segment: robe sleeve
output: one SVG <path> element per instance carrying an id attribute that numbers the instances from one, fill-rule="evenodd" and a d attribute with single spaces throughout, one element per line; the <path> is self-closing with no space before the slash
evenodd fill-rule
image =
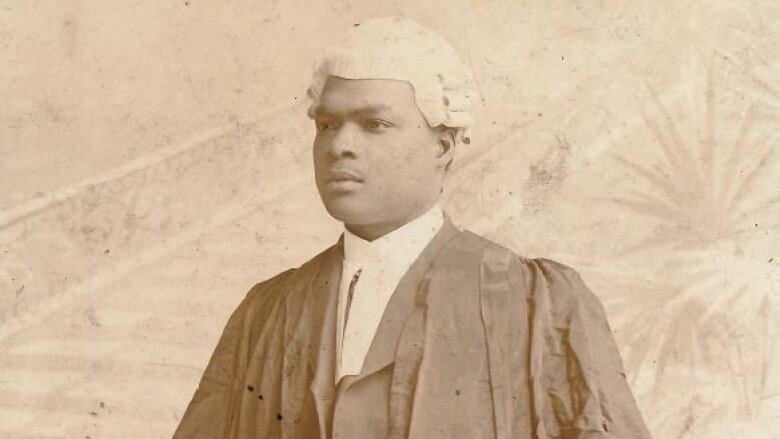
<path id="1" fill-rule="evenodd" d="M 585 284 L 577 272 L 567 266 L 548 260 L 538 259 L 533 261 L 533 300 L 535 309 L 532 321 L 532 345 L 531 349 L 532 377 L 535 387 L 535 410 L 540 428 L 536 429 L 539 439 L 553 438 L 574 439 L 644 439 L 650 437 L 626 379 L 622 361 L 602 304 Z"/>
<path id="2" fill-rule="evenodd" d="M 203 374 L 197 389 L 183 416 L 172 439 L 219 439 L 228 437 L 232 421 L 237 412 L 237 392 L 242 392 L 251 338 L 252 321 L 264 321 L 272 311 L 276 298 L 280 292 L 280 288 L 274 288 L 280 279 L 284 278 L 288 271 L 253 287 L 232 314 L 226 325 Z"/>

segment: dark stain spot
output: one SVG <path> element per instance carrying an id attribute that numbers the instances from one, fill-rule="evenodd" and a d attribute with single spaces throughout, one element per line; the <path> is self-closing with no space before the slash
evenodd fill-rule
<path id="1" fill-rule="evenodd" d="M 98 413 L 94 411 L 90 411 L 89 414 L 92 416 L 98 416 Z"/>
<path id="2" fill-rule="evenodd" d="M 258 397 L 259 400 L 263 400 L 264 398 L 262 394 L 259 394 Z"/>
<path id="3" fill-rule="evenodd" d="M 568 162 L 572 148 L 565 137 L 557 137 L 558 144 L 554 146 L 549 147 L 542 158 L 529 165 L 529 175 L 524 183 L 524 190 L 528 195 L 524 203 L 524 208 L 530 213 L 538 213 L 546 207 L 546 201 L 551 193 L 559 191 L 562 183 L 568 175 L 569 167 Z"/>
<path id="4" fill-rule="evenodd" d="M 110 253 L 110 249 L 105 249 L 104 252 L 105 254 L 109 254 Z"/>
<path id="5" fill-rule="evenodd" d="M 282 414 L 278 413 L 277 414 L 276 416 L 277 420 L 281 421 L 283 418 Z"/>
<path id="6" fill-rule="evenodd" d="M 540 112 L 538 112 L 537 115 L 538 117 L 542 117 L 543 114 Z"/>
<path id="7" fill-rule="evenodd" d="M 254 387 L 250 385 L 248 385 L 247 388 L 248 391 L 252 392 L 254 391 Z"/>
<path id="8" fill-rule="evenodd" d="M 772 263 L 774 259 L 772 258 L 771 258 L 767 261 L 770 263 Z"/>
<path id="9" fill-rule="evenodd" d="M 77 24 L 72 18 L 68 18 L 62 21 L 62 27 L 64 35 L 63 41 L 65 44 L 65 51 L 68 56 L 72 56 L 75 52 L 76 46 L 77 41 L 76 41 L 78 29 Z M 55 117 L 54 120 L 58 120 Z"/>
<path id="10" fill-rule="evenodd" d="M 105 403 L 101 401 L 100 400 L 99 405 L 101 408 L 105 408 Z"/>
<path id="11" fill-rule="evenodd" d="M 96 327 L 100 327 L 102 326 L 100 322 L 95 314 L 95 312 L 94 308 L 90 307 L 87 311 L 86 315 L 87 319 L 92 326 Z"/>
<path id="12" fill-rule="evenodd" d="M 455 391 L 455 395 L 458 396 L 460 396 L 461 392 L 459 389 L 456 389 Z"/>

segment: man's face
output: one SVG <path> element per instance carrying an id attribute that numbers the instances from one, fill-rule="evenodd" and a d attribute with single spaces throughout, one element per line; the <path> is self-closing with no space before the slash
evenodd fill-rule
<path id="1" fill-rule="evenodd" d="M 348 225 L 360 226 L 386 224 L 399 226 L 421 214 L 438 199 L 445 167 L 450 152 L 442 153 L 440 143 L 441 135 L 439 131 L 430 127 L 415 103 L 413 88 L 405 81 L 367 79 L 353 80 L 329 77 L 321 94 L 319 104 L 314 113 L 317 132 L 314 144 L 313 153 L 317 186 L 325 207 L 332 216 Z"/>

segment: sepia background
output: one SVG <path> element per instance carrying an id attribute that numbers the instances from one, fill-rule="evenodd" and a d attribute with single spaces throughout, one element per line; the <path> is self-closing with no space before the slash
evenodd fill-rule
<path id="1" fill-rule="evenodd" d="M 526 256 L 546 256 L 575 267 L 604 302 L 640 407 L 655 438 L 777 438 L 780 410 L 776 297 L 780 291 L 780 156 L 780 3 L 774 0 L 671 0 L 657 1 L 599 0 L 314 2 L 301 0 L 216 2 L 200 0 L 158 2 L 73 0 L 57 2 L 0 0 L 0 438 L 170 438 L 230 312 L 252 284 L 304 261 L 336 240 L 341 228 L 322 209 L 314 187 L 310 151 L 314 130 L 306 115 L 305 93 L 315 56 L 349 26 L 371 17 L 403 13 L 446 36 L 474 70 L 481 103 L 474 142 L 459 149 L 443 203 L 457 224 L 484 234 Z"/>

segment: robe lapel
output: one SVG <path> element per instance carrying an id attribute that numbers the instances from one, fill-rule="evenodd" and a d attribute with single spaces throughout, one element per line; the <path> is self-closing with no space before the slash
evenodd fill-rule
<path id="1" fill-rule="evenodd" d="M 315 402 L 321 439 L 327 439 L 330 435 L 330 421 L 332 417 L 335 394 L 335 369 L 337 310 L 337 300 L 342 268 L 343 252 L 343 238 L 332 248 L 329 256 L 314 278 L 310 287 L 309 296 L 313 301 L 313 307 L 311 317 L 314 330 L 309 358 L 309 367 L 313 374 L 313 378 L 310 387 Z"/>
<path id="2" fill-rule="evenodd" d="M 366 377 L 393 363 L 395 357 L 397 344 L 406 321 L 415 308 L 415 301 L 420 284 L 429 270 L 432 263 L 440 252 L 453 237 L 461 232 L 446 218 L 442 227 L 401 279 L 390 299 L 381 319 L 360 373 L 356 380 Z"/>
<path id="3" fill-rule="evenodd" d="M 310 295 L 313 299 L 312 322 L 314 330 L 309 358 L 309 366 L 313 374 L 310 389 L 314 397 L 320 429 L 320 438 L 325 439 L 330 437 L 330 430 L 334 407 L 336 390 L 335 383 L 337 309 L 338 295 L 343 259 L 343 238 L 333 247 L 327 260 L 315 275 L 310 288 Z M 360 374 L 355 381 L 367 376 L 393 363 L 398 340 L 408 317 L 414 309 L 418 286 L 428 271 L 434 259 L 450 240 L 460 232 L 447 218 L 441 229 L 426 247 L 401 280 L 393 294 L 384 313 L 365 360 Z"/>

